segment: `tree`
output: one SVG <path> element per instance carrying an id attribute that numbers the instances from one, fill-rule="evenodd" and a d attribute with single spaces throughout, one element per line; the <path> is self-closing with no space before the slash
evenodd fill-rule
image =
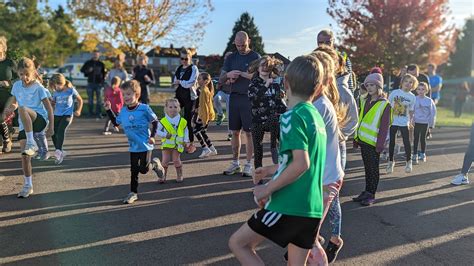
<path id="1" fill-rule="evenodd" d="M 449 65 L 447 71 L 448 76 L 453 77 L 463 77 L 472 76 L 471 72 L 474 66 L 473 63 L 474 38 L 474 17 L 470 17 L 466 22 L 461 33 L 458 37 L 456 43 L 456 47 L 455 52 L 451 54 L 449 61 Z"/>
<path id="2" fill-rule="evenodd" d="M 447 0 L 400 0 L 396 1 L 380 0 L 329 0 L 328 14 L 335 19 L 342 31 L 340 38 L 341 43 L 340 48 L 347 51 L 350 57 L 354 58 L 352 63 L 355 70 L 364 72 L 377 65 L 385 68 L 390 72 L 399 66 L 414 63 L 424 66 L 429 62 L 439 64 L 446 61 L 450 52 L 453 48 L 455 33 L 454 26 L 448 23 L 447 18 L 450 12 Z"/>
<path id="3" fill-rule="evenodd" d="M 49 25 L 47 21 L 40 13 L 38 9 L 36 0 L 22 0 L 20 1 L 7 1 L 3 4 L 0 4 L 0 25 L 8 25 L 8 27 L 3 28 L 0 33 L 6 36 L 11 47 L 14 47 L 22 50 L 22 54 L 31 57 L 36 57 L 38 61 L 44 64 L 49 64 L 52 52 L 54 48 L 54 44 L 56 40 L 56 35 Z"/>
<path id="4" fill-rule="evenodd" d="M 69 0 L 69 7 L 81 22 L 84 29 L 99 36 L 104 40 L 109 41 L 127 49 L 123 52 L 129 52 L 135 55 L 141 54 L 157 45 L 158 42 L 164 38 L 179 39 L 191 43 L 200 41 L 204 33 L 204 27 L 209 21 L 206 16 L 213 8 L 210 0 L 94 0 Z M 90 29 L 86 25 L 94 25 Z"/>
<path id="5" fill-rule="evenodd" d="M 78 35 L 71 18 L 60 5 L 57 10 L 53 11 L 46 5 L 43 9 L 39 9 L 37 0 L 13 0 L 11 1 L 0 1 L 0 25 L 7 25 L 9 26 L 0 28 L 0 35 L 4 35 L 8 39 L 9 47 L 8 55 L 13 59 L 18 59 L 22 56 L 35 57 L 40 64 L 50 66 L 62 64 L 67 56 L 78 50 L 77 39 Z"/>
<path id="6" fill-rule="evenodd" d="M 211 76 L 215 76 L 219 75 L 221 70 L 222 64 L 222 57 L 219 55 L 209 55 L 204 58 L 204 68 Z"/>
<path id="7" fill-rule="evenodd" d="M 49 20 L 49 24 L 52 30 L 56 33 L 55 48 L 53 53 L 55 58 L 58 63 L 63 64 L 68 56 L 78 51 L 79 51 L 80 46 L 78 42 L 79 35 L 74 25 L 73 26 L 73 21 L 70 15 L 66 13 L 63 7 L 60 4 L 57 9 L 52 12 Z"/>
<path id="8" fill-rule="evenodd" d="M 254 51 L 262 55 L 265 54 L 264 49 L 264 45 L 258 29 L 254 22 L 254 18 L 247 12 L 244 12 L 236 22 L 233 28 L 231 37 L 230 37 L 223 55 L 229 51 L 233 52 L 237 50 L 236 49 L 234 44 L 234 40 L 237 32 L 244 31 L 248 34 L 251 41 L 250 48 Z"/>

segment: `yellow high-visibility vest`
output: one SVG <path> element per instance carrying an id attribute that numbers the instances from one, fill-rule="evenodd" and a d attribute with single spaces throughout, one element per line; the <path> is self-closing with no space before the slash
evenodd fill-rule
<path id="1" fill-rule="evenodd" d="M 382 115 L 385 109 L 389 103 L 388 101 L 379 101 L 374 105 L 370 109 L 365 115 L 363 114 L 365 106 L 365 100 L 361 101 L 361 105 L 359 117 L 359 125 L 355 133 L 355 139 L 363 142 L 375 147 L 376 145 Z"/>
<path id="2" fill-rule="evenodd" d="M 181 118 L 180 119 L 177 130 L 174 128 L 172 124 L 168 121 L 166 117 L 163 117 L 160 121 L 160 122 L 166 130 L 168 133 L 172 135 L 171 138 L 163 138 L 162 141 L 161 148 L 163 149 L 167 148 L 172 149 L 177 149 L 181 154 L 184 150 L 184 142 L 185 130 L 187 126 L 187 122 L 185 119 Z"/>

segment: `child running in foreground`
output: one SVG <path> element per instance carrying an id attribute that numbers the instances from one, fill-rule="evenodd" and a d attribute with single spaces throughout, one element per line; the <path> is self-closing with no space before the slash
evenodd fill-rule
<path id="1" fill-rule="evenodd" d="M 402 135 L 406 158 L 406 162 L 405 173 L 411 173 L 412 171 L 411 148 L 409 136 L 409 128 L 413 128 L 412 121 L 416 99 L 415 95 L 411 91 L 418 87 L 418 83 L 417 78 L 407 73 L 402 79 L 401 84 L 401 89 L 394 90 L 389 96 L 389 100 L 393 113 L 393 121 L 390 127 L 389 159 L 386 171 L 389 174 L 393 172 L 395 164 L 394 159 L 394 153 L 396 137 L 397 132 L 400 131 Z"/>
<path id="2" fill-rule="evenodd" d="M 429 91 L 427 83 L 421 82 L 417 88 L 417 92 L 416 101 L 414 109 L 414 136 L 413 153 L 412 160 L 414 164 L 418 164 L 419 160 L 426 162 L 426 139 L 427 133 L 429 128 L 434 128 L 435 124 L 436 116 L 436 106 L 433 100 L 426 96 Z M 422 151 L 418 152 L 418 143 L 421 142 L 421 150 Z"/>
<path id="3" fill-rule="evenodd" d="M 261 209 L 251 216 L 247 223 L 243 224 L 238 231 L 233 234 L 229 240 L 229 247 L 242 265 L 265 265 L 255 251 L 257 245 L 267 238 L 282 247 L 288 247 L 288 265 L 305 265 L 310 249 L 315 245 L 320 252 L 320 258 L 325 258 L 324 251 L 318 242 L 314 243 L 318 230 L 323 211 L 322 180 L 326 155 L 326 135 L 325 126 L 320 114 L 312 104 L 313 99 L 321 94 L 321 85 L 323 78 L 323 72 L 321 64 L 316 57 L 307 55 L 295 58 L 288 67 L 284 82 L 287 90 L 290 109 L 280 117 L 281 129 L 281 141 L 279 149 L 279 164 L 256 169 L 254 179 L 255 184 L 268 175 L 273 175 L 272 181 L 254 188 L 254 196 Z"/>
<path id="4" fill-rule="evenodd" d="M 104 106 L 113 125 L 117 127 L 121 125 L 128 139 L 129 145 L 131 169 L 131 191 L 123 201 L 123 203 L 130 204 L 134 202 L 138 199 L 138 173 L 145 174 L 150 170 L 154 170 L 159 179 L 163 177 L 163 169 L 159 160 L 155 157 L 151 163 L 152 152 L 154 147 L 154 138 L 158 122 L 156 115 L 147 104 L 143 104 L 138 102 L 141 92 L 140 84 L 135 80 L 125 82 L 120 86 L 124 97 L 125 106 L 122 108 L 117 116 L 111 111 L 111 105 L 110 101 L 105 102 Z M 150 132 L 149 125 L 151 123 L 153 128 Z"/>
<path id="5" fill-rule="evenodd" d="M 19 119 L 19 125 L 20 131 L 18 137 L 20 144 L 22 155 L 22 165 L 24 176 L 24 186 L 17 196 L 24 199 L 33 193 L 31 156 L 34 156 L 39 148 L 34 139 L 34 132 L 41 132 L 48 126 L 47 136 L 52 136 L 54 133 L 54 119 L 52 106 L 48 97 L 49 95 L 47 91 L 37 79 L 37 72 L 33 61 L 28 58 L 22 58 L 18 64 L 18 75 L 21 79 L 14 83 L 11 93 L 13 96 L 13 102 L 4 113 L 8 115 L 18 109 Z"/>
<path id="6" fill-rule="evenodd" d="M 209 122 L 215 119 L 215 114 L 213 104 L 213 99 L 214 89 L 213 84 L 211 80 L 211 77 L 208 73 L 204 72 L 199 74 L 198 79 L 198 91 L 197 89 L 198 98 L 195 102 L 195 110 L 193 116 L 193 132 L 196 137 L 199 141 L 202 148 L 202 151 L 198 158 L 203 158 L 208 157 L 213 155 L 217 155 L 217 151 L 209 137 L 206 132 L 208 127 Z"/>
<path id="7" fill-rule="evenodd" d="M 73 115 L 77 117 L 81 115 L 83 104 L 83 100 L 70 81 L 66 80 L 62 74 L 54 74 L 51 78 L 49 85 L 51 89 L 55 89 L 52 97 L 54 105 L 54 131 L 55 133 L 52 138 L 55 148 L 55 164 L 61 164 L 67 154 L 63 149 L 63 145 L 66 131 L 72 122 L 73 118 Z M 78 103 L 77 110 L 74 112 L 74 103 L 76 99 Z"/>
<path id="8" fill-rule="evenodd" d="M 122 81 L 120 77 L 116 76 L 114 76 L 111 80 L 111 86 L 106 88 L 105 93 L 104 102 L 109 101 L 110 101 L 111 105 L 111 110 L 114 114 L 118 114 L 124 104 L 123 100 L 123 96 L 121 91 L 120 89 L 120 85 Z M 111 122 L 109 118 L 107 118 L 104 128 L 103 135 L 108 135 L 112 134 L 110 131 Z M 119 129 L 117 127 L 113 127 L 116 132 L 119 132 Z"/>
<path id="9" fill-rule="evenodd" d="M 366 184 L 365 189 L 358 197 L 353 198 L 353 202 L 358 202 L 364 206 L 372 205 L 375 201 L 375 195 L 378 185 L 380 176 L 379 171 L 380 153 L 383 151 L 390 124 L 391 116 L 391 108 L 389 103 L 385 97 L 383 90 L 383 75 L 374 72 L 366 77 L 364 84 L 368 92 L 367 99 L 361 101 L 360 106 L 359 124 L 354 139 L 354 148 L 360 147 L 365 170 L 365 180 Z"/>
<path id="10" fill-rule="evenodd" d="M 165 103 L 165 116 L 161 119 L 157 129 L 157 135 L 162 138 L 162 142 L 161 146 L 162 152 L 162 163 L 164 171 L 164 175 L 159 179 L 159 183 L 165 184 L 168 172 L 168 164 L 172 161 L 176 169 L 177 175 L 176 182 L 180 183 L 184 181 L 182 170 L 182 163 L 180 157 L 186 148 L 190 147 L 189 133 L 186 120 L 179 115 L 181 108 L 178 100 L 174 98 L 172 99 L 167 99 Z"/>

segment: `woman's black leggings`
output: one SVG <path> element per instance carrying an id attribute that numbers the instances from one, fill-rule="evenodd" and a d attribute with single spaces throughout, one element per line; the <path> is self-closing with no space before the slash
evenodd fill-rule
<path id="1" fill-rule="evenodd" d="M 191 100 L 190 89 L 186 89 L 179 87 L 178 87 L 176 91 L 176 95 L 175 96 L 184 112 L 184 117 L 187 122 L 187 127 L 188 129 L 190 142 L 194 142 L 194 137 L 192 123 L 191 123 L 193 115 L 193 110 L 195 102 L 194 100 Z"/>
<path id="2" fill-rule="evenodd" d="M 393 162 L 394 155 L 394 151 L 396 136 L 396 135 L 399 129 L 401 133 L 403 140 L 405 152 L 407 162 L 411 160 L 411 148 L 410 144 L 408 127 L 406 126 L 396 126 L 392 125 L 390 128 L 390 133 L 389 154 L 389 160 Z"/>
<path id="3" fill-rule="evenodd" d="M 413 154 L 417 155 L 418 153 L 418 144 L 420 141 L 421 145 L 421 152 L 424 153 L 425 153 L 426 147 L 426 139 L 428 127 L 428 124 L 415 123 L 414 130 L 414 137 Z"/>
<path id="4" fill-rule="evenodd" d="M 61 150 L 62 150 L 66 131 L 72 121 L 72 116 L 54 116 L 54 134 L 52 137 L 53 142 L 56 149 Z"/>

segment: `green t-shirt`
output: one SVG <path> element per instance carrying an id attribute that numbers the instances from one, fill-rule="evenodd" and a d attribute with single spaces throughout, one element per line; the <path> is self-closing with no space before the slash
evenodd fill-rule
<path id="1" fill-rule="evenodd" d="M 316 109 L 311 103 L 304 102 L 298 104 L 292 109 L 280 116 L 280 137 L 279 160 L 279 169 L 272 178 L 276 180 L 279 176 L 293 160 L 292 155 L 292 150 L 303 150 L 308 152 L 310 161 L 310 168 L 300 176 L 297 180 L 273 193 L 266 204 L 265 209 L 287 215 L 315 218 L 321 218 L 323 213 L 323 205 L 322 182 L 326 156 L 326 133 L 324 121 Z"/>

